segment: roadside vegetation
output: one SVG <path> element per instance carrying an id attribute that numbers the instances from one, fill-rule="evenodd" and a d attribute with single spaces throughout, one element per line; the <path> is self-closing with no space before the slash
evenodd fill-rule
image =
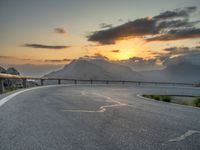
<path id="1" fill-rule="evenodd" d="M 11 88 L 6 88 L 5 91 L 5 93 L 8 92 L 14 91 L 20 89 L 17 87 L 9 87 Z"/>
<path id="2" fill-rule="evenodd" d="M 200 97 L 198 97 L 193 100 L 193 105 L 197 107 L 200 107 Z"/>
<path id="3" fill-rule="evenodd" d="M 171 97 L 170 96 L 162 95 L 142 95 L 145 97 L 156 100 L 166 102 L 171 102 Z"/>
<path id="4" fill-rule="evenodd" d="M 174 103 L 178 104 L 191 106 L 200 107 L 200 97 L 188 96 L 189 97 L 185 96 L 187 97 L 182 96 L 178 96 L 162 95 L 147 95 L 145 94 L 142 96 L 148 98 L 153 99 L 159 101 L 167 102 L 170 103 Z"/>

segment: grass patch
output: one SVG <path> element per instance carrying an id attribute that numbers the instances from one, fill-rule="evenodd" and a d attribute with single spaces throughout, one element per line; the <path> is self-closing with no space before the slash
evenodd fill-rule
<path id="1" fill-rule="evenodd" d="M 197 97 L 197 98 L 193 100 L 193 105 L 196 107 L 200 107 L 200 97 Z"/>
<path id="2" fill-rule="evenodd" d="M 162 101 L 167 102 L 171 102 L 171 97 L 169 96 L 162 96 Z"/>
<path id="3" fill-rule="evenodd" d="M 5 89 L 5 93 L 14 91 L 20 89 L 16 87 L 10 87 Z"/>
<path id="4" fill-rule="evenodd" d="M 156 100 L 166 102 L 171 102 L 171 97 L 170 96 L 162 95 L 142 95 L 145 97 Z"/>
<path id="5" fill-rule="evenodd" d="M 143 97 L 144 97 L 152 99 L 159 101 L 161 101 L 166 102 L 171 103 L 169 102 L 178 104 L 183 105 L 185 105 L 197 107 L 200 107 L 200 97 L 197 97 L 193 96 L 190 98 L 186 96 L 187 97 L 181 96 L 176 96 L 170 95 L 172 96 L 166 95 L 145 95 L 144 93 Z"/>

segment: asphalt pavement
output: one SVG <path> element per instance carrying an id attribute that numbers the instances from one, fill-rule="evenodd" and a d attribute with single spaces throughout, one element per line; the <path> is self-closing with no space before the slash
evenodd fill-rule
<path id="1" fill-rule="evenodd" d="M 4 97 L 4 102 L 0 107 L 0 150 L 200 150 L 200 109 L 191 107 L 144 99 L 138 96 L 142 94 L 161 94 L 184 95 L 193 95 L 200 96 L 200 88 L 172 87 L 146 86 L 122 86 L 78 85 L 76 86 L 52 86 L 23 91 L 13 96 L 5 101 L 6 96 L 1 96 L 0 103 Z"/>

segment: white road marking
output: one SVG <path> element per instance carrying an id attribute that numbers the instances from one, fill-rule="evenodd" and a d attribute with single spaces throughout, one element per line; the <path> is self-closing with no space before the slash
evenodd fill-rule
<path id="1" fill-rule="evenodd" d="M 25 89 L 14 93 L 0 100 L 0 108 L 2 106 L 7 102 L 16 96 L 27 91 L 29 91 L 42 88 L 53 87 L 60 86 L 58 87 L 63 86 L 72 86 L 70 85 L 49 85 L 47 86 L 33 87 L 34 88 Z"/>
<path id="2" fill-rule="evenodd" d="M 101 112 L 101 109 L 100 111 L 96 111 L 86 110 L 63 110 L 61 111 L 67 112 L 71 112 L 84 113 L 94 113 Z"/>
<path id="3" fill-rule="evenodd" d="M 200 131 L 193 130 L 189 130 L 182 135 L 178 137 L 168 140 L 168 144 L 170 142 L 179 142 L 186 139 L 187 137 L 191 136 L 196 133 L 200 134 Z"/>
<path id="4" fill-rule="evenodd" d="M 117 103 L 112 105 L 107 105 L 99 107 L 99 110 L 94 111 L 90 110 L 62 110 L 66 112 L 70 112 L 85 113 L 102 113 L 106 111 L 107 109 L 105 108 L 119 107 L 123 106 L 127 106 L 129 104 L 122 103 L 118 101 L 117 101 L 112 98 L 108 96 L 107 96 L 97 93 L 94 92 L 93 94 L 97 95 L 99 97 L 103 97 L 110 101 L 110 102 Z M 83 94 L 86 95 L 86 93 Z"/>
<path id="5" fill-rule="evenodd" d="M 81 95 L 84 96 L 86 95 L 85 91 L 81 91 Z"/>

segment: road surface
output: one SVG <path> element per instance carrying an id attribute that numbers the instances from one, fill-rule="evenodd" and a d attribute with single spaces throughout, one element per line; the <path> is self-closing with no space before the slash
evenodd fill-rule
<path id="1" fill-rule="evenodd" d="M 190 88 L 166 87 L 144 87 L 140 86 L 136 87 L 116 86 L 97 86 L 82 85 L 78 86 L 58 86 L 46 87 L 30 90 L 17 94 L 0 105 L 0 150 L 162 150 L 200 150 L 200 109 L 144 99 L 137 96 L 142 93 L 149 94 L 171 94 L 200 95 L 200 89 Z"/>

